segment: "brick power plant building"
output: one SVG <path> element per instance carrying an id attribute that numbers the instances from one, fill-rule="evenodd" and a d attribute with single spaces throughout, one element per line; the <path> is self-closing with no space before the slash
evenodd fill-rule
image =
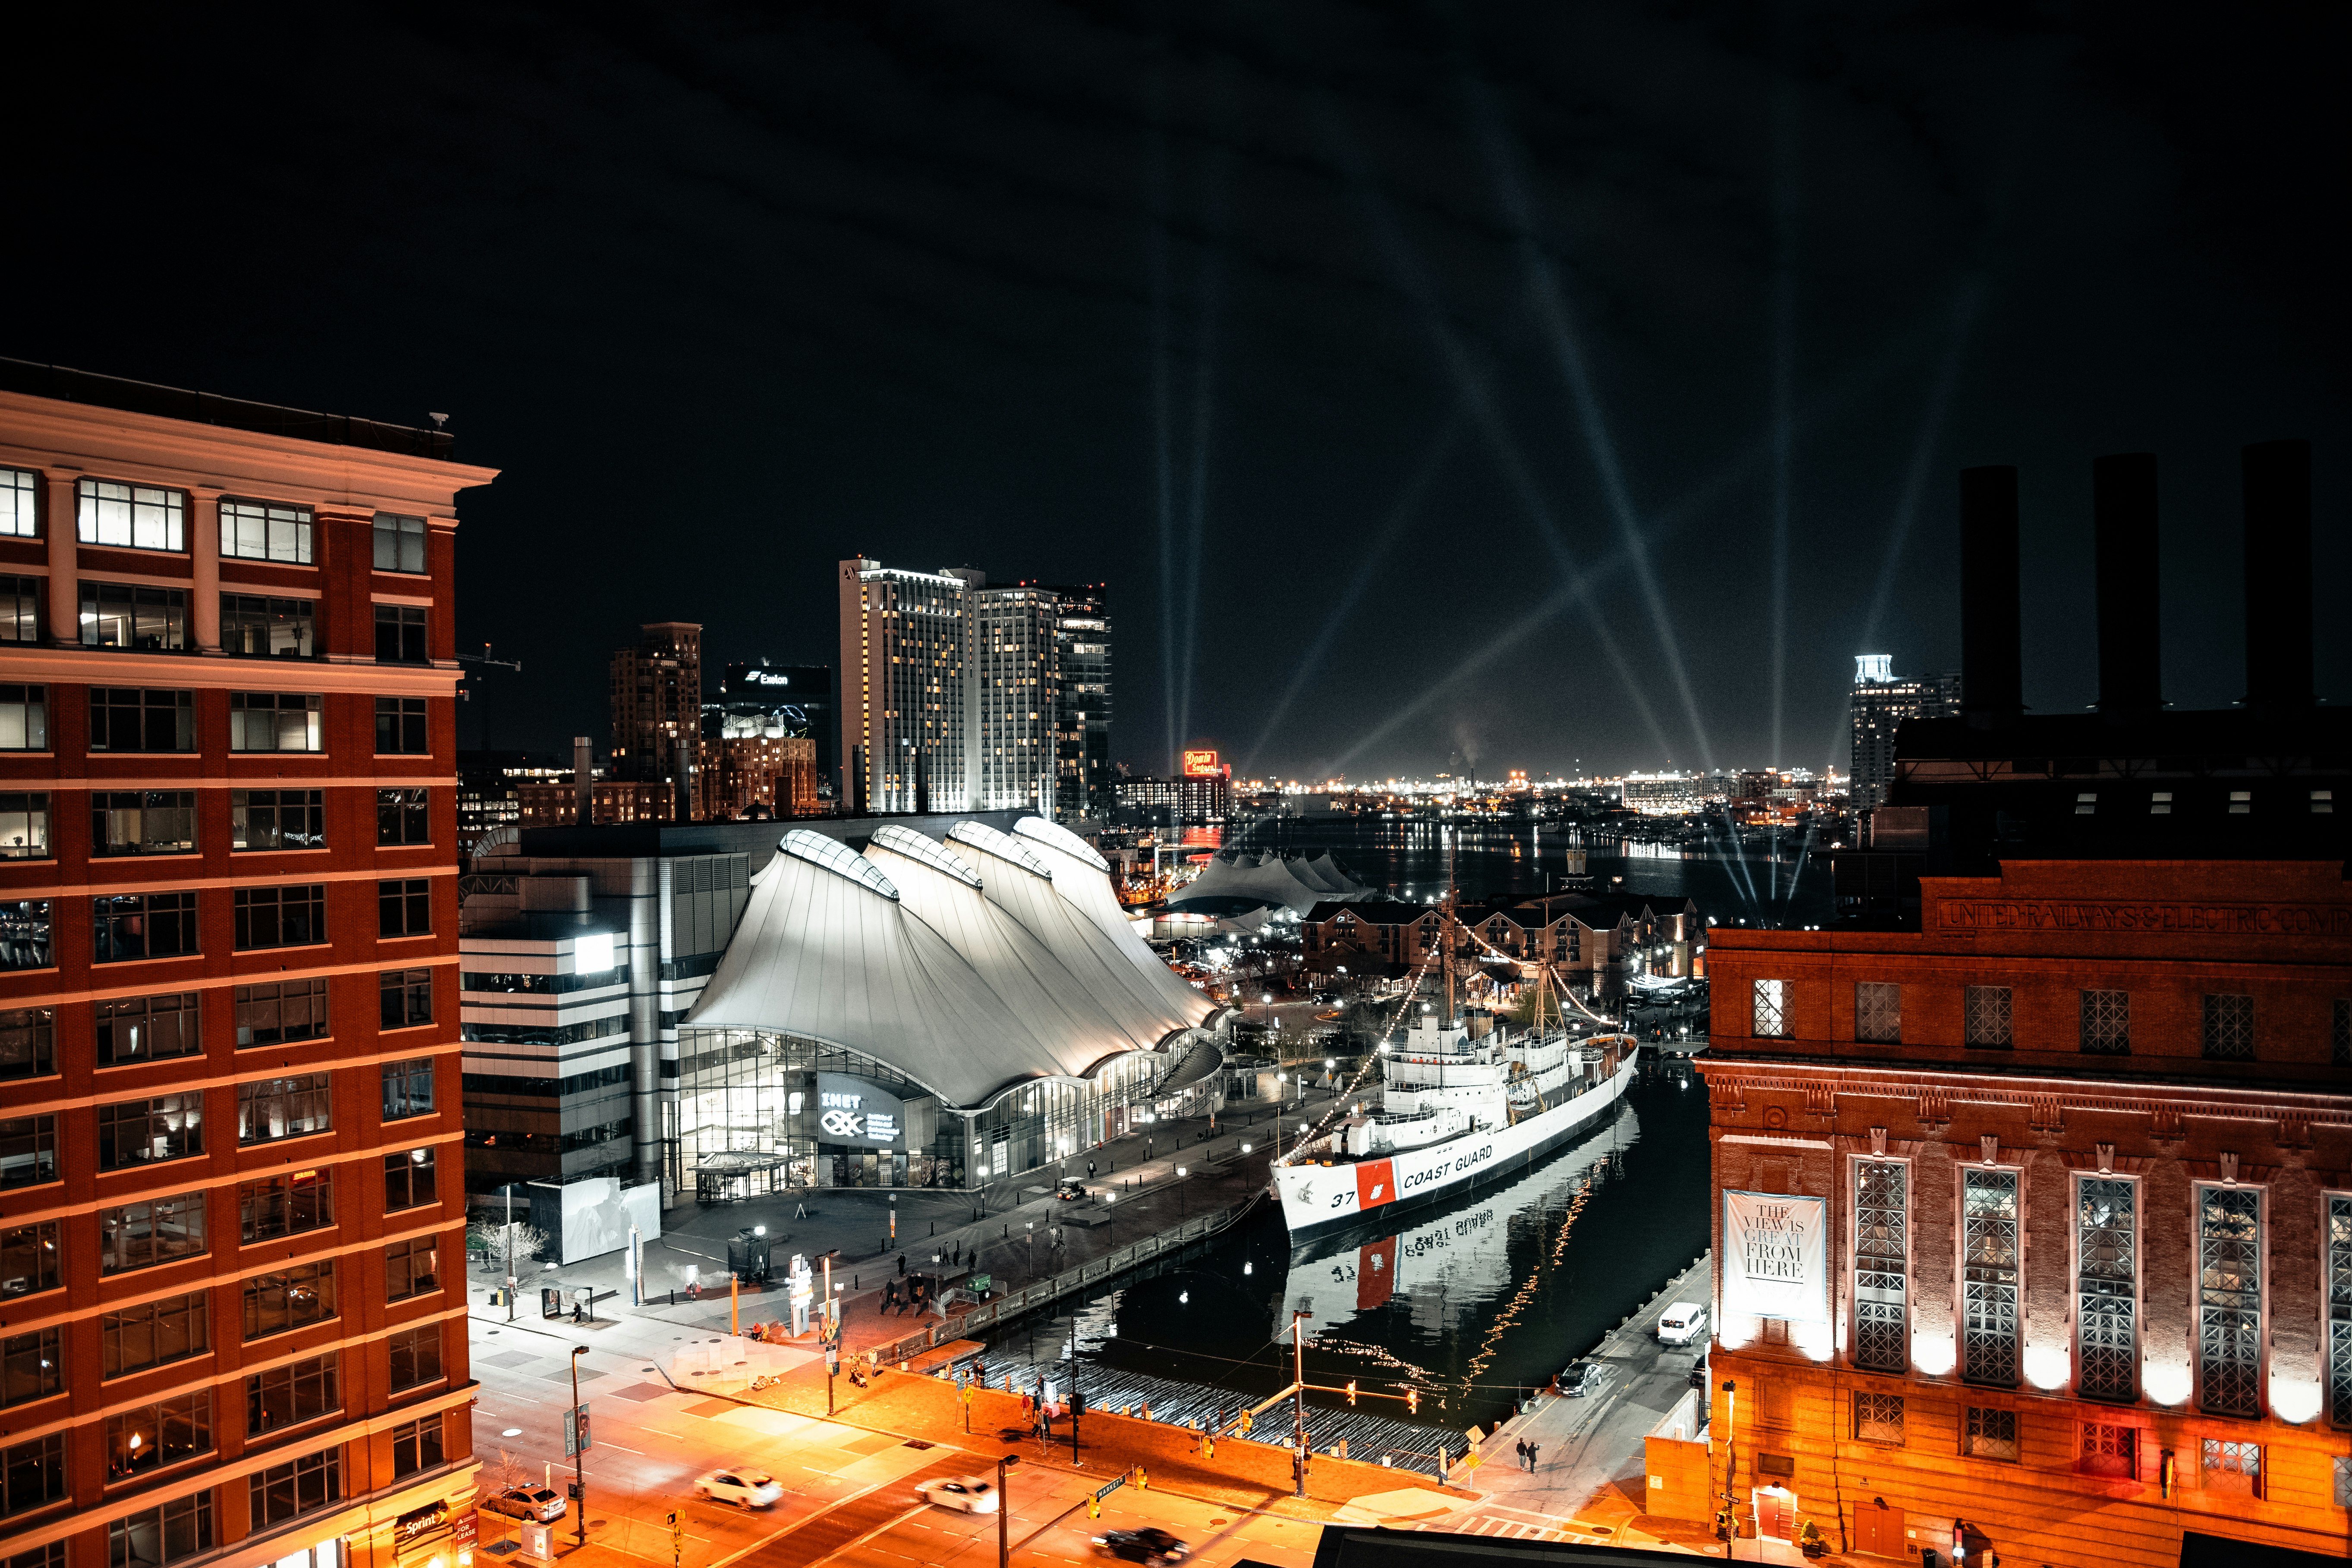
<path id="1" fill-rule="evenodd" d="M 2016 472 L 1979 468 L 1961 476 L 1965 716 L 1906 721 L 1870 850 L 1836 867 L 1847 918 L 1823 931 L 1716 931 L 1712 1052 L 1699 1062 L 1710 1092 L 1719 1332 L 1712 1361 L 1715 1490 L 1727 1491 L 1743 1530 L 1789 1537 L 1810 1518 L 1835 1549 L 1968 1563 L 2174 1564 L 2188 1533 L 2341 1554 L 2352 1419 L 2352 900 L 2345 883 L 2352 714 L 2313 705 L 2308 447 L 2278 442 L 2245 451 L 2247 702 L 2231 711 L 2165 713 L 2158 689 L 2155 460 L 2111 458 L 2096 465 L 2099 711 L 2079 716 L 2021 716 Z"/>
<path id="2" fill-rule="evenodd" d="M 448 436 L 0 361 L 0 1541 L 9 1568 L 169 1565 L 408 1568 L 459 1562 L 475 1489 L 463 1287 L 453 723 L 455 495 L 495 474 L 451 461 Z"/>

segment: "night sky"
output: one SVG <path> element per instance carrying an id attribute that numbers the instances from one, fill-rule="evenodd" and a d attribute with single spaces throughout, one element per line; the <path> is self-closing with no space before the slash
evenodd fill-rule
<path id="1" fill-rule="evenodd" d="M 526 664 L 490 687 L 494 743 L 551 749 L 606 730 L 605 658 L 646 619 L 702 620 L 709 660 L 834 661 L 837 559 L 1110 584 L 1117 624 L 1115 752 L 1142 773 L 1190 741 L 1263 772 L 1843 764 L 1843 694 L 1857 651 L 1891 652 L 1900 671 L 1958 667 L 1954 471 L 1984 461 L 2023 468 L 2027 702 L 2053 712 L 2093 700 L 2088 489 L 2095 455 L 2147 448 L 2162 458 L 2167 695 L 2186 708 L 2241 695 L 2237 450 L 2244 441 L 2300 435 L 2315 442 L 2320 691 L 2352 701 L 2347 585 L 2347 14 L 2341 6 L 1936 5 L 1048 5 L 301 7 L 278 14 L 50 6 L 13 26 L 1 110 L 11 176 L 1 354 L 415 425 L 448 411 L 459 457 L 505 472 L 462 505 L 459 641 Z"/>

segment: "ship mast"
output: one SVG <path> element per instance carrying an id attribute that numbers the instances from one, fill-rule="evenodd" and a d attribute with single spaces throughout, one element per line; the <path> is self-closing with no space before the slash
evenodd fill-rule
<path id="1" fill-rule="evenodd" d="M 1454 848 L 1458 831 L 1457 827 L 1448 831 L 1446 838 L 1446 861 L 1447 881 L 1444 918 L 1441 921 L 1440 934 L 1444 1006 L 1442 1027 L 1451 1030 L 1456 1024 L 1454 967 L 1454 934 L 1453 927 L 1459 922 L 1455 912 L 1456 898 Z"/>

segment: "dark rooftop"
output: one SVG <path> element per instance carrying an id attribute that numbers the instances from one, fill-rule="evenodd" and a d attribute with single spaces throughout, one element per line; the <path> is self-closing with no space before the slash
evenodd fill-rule
<path id="1" fill-rule="evenodd" d="M 95 406 L 328 444 L 446 461 L 453 459 L 453 434 L 250 401 L 41 363 L 0 357 L 0 390 Z"/>

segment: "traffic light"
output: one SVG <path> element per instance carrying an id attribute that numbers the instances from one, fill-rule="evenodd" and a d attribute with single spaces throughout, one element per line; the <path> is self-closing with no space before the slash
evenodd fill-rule
<path id="1" fill-rule="evenodd" d="M 1137 1466 L 1134 1472 L 1137 1488 L 1140 1490 L 1148 1490 L 1148 1477 L 1142 1466 Z"/>
<path id="2" fill-rule="evenodd" d="M 1352 1406 L 1357 1404 L 1358 1385 L 1357 1380 L 1350 1379 L 1346 1386 L 1346 1394 L 1349 1404 Z"/>
<path id="3" fill-rule="evenodd" d="M 1089 1494 L 1087 1506 L 1089 1519 L 1098 1519 L 1100 1515 L 1099 1499 Z"/>

